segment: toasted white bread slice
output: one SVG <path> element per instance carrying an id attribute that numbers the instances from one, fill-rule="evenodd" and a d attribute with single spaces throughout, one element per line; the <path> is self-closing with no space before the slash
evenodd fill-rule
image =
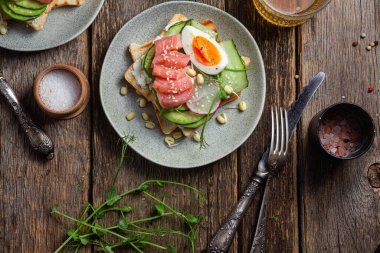
<path id="1" fill-rule="evenodd" d="M 152 91 L 148 89 L 144 89 L 139 85 L 137 84 L 136 80 L 133 75 L 133 64 L 125 71 L 125 78 L 127 82 L 135 88 L 137 93 L 140 94 L 153 104 L 153 105 L 161 130 L 165 134 L 171 134 L 178 126 L 162 117 L 160 114 L 155 96 Z M 152 40 L 139 45 L 135 43 L 130 44 L 129 49 L 130 54 L 133 61 L 134 62 L 142 58 L 147 52 L 153 43 L 153 40 Z M 172 24 L 181 21 L 187 20 L 187 17 L 182 14 L 175 14 L 172 18 L 167 24 Z M 203 25 L 208 27 L 216 32 L 217 32 L 217 28 L 215 24 L 210 20 L 204 20 L 200 22 Z M 181 131 L 183 132 L 184 136 L 189 137 L 193 135 L 196 129 L 189 129 L 180 127 Z M 236 100 L 239 96 L 233 96 L 229 99 L 223 101 L 223 105 Z M 162 31 L 158 36 L 162 36 L 166 31 Z"/>
<path id="2" fill-rule="evenodd" d="M 44 13 L 39 17 L 38 18 L 31 21 L 28 21 L 27 24 L 35 30 L 39 30 L 43 29 L 45 23 L 49 14 L 53 9 L 65 6 L 79 6 L 84 3 L 85 0 L 53 0 L 48 6 Z"/>

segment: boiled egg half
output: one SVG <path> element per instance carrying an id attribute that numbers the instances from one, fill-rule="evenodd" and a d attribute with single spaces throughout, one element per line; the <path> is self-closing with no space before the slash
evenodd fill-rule
<path id="1" fill-rule="evenodd" d="M 184 50 L 186 54 L 190 55 L 191 62 L 200 70 L 205 73 L 211 75 L 216 75 L 224 70 L 228 63 L 228 57 L 224 50 L 211 36 L 206 33 L 199 30 L 191 26 L 185 26 L 182 31 L 182 35 L 181 38 Z"/>

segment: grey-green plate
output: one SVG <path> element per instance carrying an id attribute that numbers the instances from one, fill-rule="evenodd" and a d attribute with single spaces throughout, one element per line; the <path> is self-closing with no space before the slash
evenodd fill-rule
<path id="1" fill-rule="evenodd" d="M 74 7 L 63 7 L 56 9 L 49 13 L 45 26 L 42 31 L 35 31 L 27 26 L 22 22 L 10 21 L 8 25 L 8 33 L 5 35 L 0 35 L 0 47 L 5 48 L 10 50 L 27 52 L 44 50 L 56 47 L 66 43 L 74 39 L 87 29 L 93 22 L 100 10 L 105 0 L 87 0 L 82 6 Z"/>
<path id="2" fill-rule="evenodd" d="M 265 101 L 266 86 L 264 66 L 260 51 L 255 41 L 247 29 L 235 18 L 221 10 L 204 4 L 181 1 L 172 1 L 155 6 L 143 12 L 132 19 L 123 27 L 115 37 L 109 48 L 104 61 L 100 79 L 100 94 L 103 107 L 108 119 L 117 133 L 121 136 L 132 133 L 138 138 L 130 146 L 140 155 L 157 164 L 169 167 L 182 169 L 202 166 L 221 159 L 239 147 L 251 135 L 258 123 L 262 113 Z M 206 127 L 206 140 L 209 145 L 207 149 L 200 150 L 199 144 L 188 138 L 173 148 L 168 148 L 164 142 L 164 136 L 158 126 L 152 107 L 139 108 L 137 102 L 138 96 L 129 85 L 129 93 L 124 97 L 119 95 L 120 85 L 127 85 L 123 77 L 126 69 L 132 62 L 128 52 L 128 47 L 132 42 L 143 43 L 155 37 L 166 25 L 169 19 L 176 13 L 182 13 L 188 17 L 197 20 L 210 19 L 215 22 L 222 40 L 233 38 L 241 54 L 251 58 L 251 69 L 249 73 L 249 87 L 242 92 L 241 100 L 246 101 L 248 106 L 247 112 L 241 113 L 236 110 L 226 110 L 229 122 L 221 127 L 213 118 Z M 147 112 L 155 120 L 157 128 L 150 130 L 144 127 L 144 122 L 141 116 L 141 112 Z M 133 111 L 138 115 L 131 122 L 125 119 L 126 114 Z M 227 107 L 236 107 L 237 100 L 218 110 L 219 114 Z"/>

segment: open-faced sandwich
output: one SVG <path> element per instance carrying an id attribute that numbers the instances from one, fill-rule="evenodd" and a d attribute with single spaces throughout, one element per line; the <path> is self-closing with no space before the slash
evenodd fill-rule
<path id="1" fill-rule="evenodd" d="M 29 26 L 36 30 L 41 30 L 46 22 L 48 14 L 54 9 L 64 6 L 79 6 L 86 0 L 0 0 L 0 30 L 1 34 L 5 34 L 7 30 L 7 21 L 11 20 L 15 20 L 25 22 Z"/>
<path id="2" fill-rule="evenodd" d="M 126 71 L 125 78 L 145 99 L 152 103 L 162 131 L 165 135 L 169 135 L 179 128 L 185 136 L 192 136 L 197 128 L 202 127 L 201 142 L 203 138 L 204 127 L 221 106 L 238 98 L 241 91 L 248 87 L 247 68 L 250 61 L 248 57 L 241 57 L 232 39 L 222 41 L 215 24 L 211 20 L 196 21 L 188 18 L 181 14 L 176 14 L 158 36 L 152 40 L 140 45 L 133 43 L 128 47 L 134 63 Z M 221 118 L 219 122 L 224 123 Z"/>

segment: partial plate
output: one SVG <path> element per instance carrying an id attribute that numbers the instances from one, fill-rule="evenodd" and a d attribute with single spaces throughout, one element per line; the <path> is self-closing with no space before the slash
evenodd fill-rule
<path id="1" fill-rule="evenodd" d="M 100 93 L 102 105 L 110 123 L 119 135 L 134 134 L 138 139 L 130 146 L 140 155 L 157 164 L 168 167 L 185 169 L 202 166 L 221 159 L 235 150 L 252 134 L 261 117 L 265 101 L 266 87 L 264 65 L 259 48 L 248 30 L 236 19 L 220 9 L 199 3 L 183 1 L 172 1 L 155 6 L 141 13 L 129 21 L 119 32 L 115 37 L 109 48 L 104 61 L 100 79 Z M 132 42 L 143 43 L 155 37 L 166 25 L 169 19 L 176 13 L 182 13 L 188 17 L 197 20 L 210 19 L 215 22 L 222 40 L 233 38 L 241 55 L 250 57 L 252 62 L 248 77 L 250 83 L 248 88 L 242 92 L 241 100 L 247 101 L 248 109 L 243 114 L 235 110 L 226 110 L 229 120 L 225 126 L 218 125 L 213 118 L 206 127 L 206 140 L 209 145 L 207 149 L 200 150 L 199 145 L 190 138 L 182 141 L 180 145 L 169 149 L 164 142 L 164 136 L 158 126 L 152 130 L 146 129 L 140 114 L 145 111 L 149 113 L 151 118 L 155 118 L 152 106 L 139 108 L 137 102 L 138 96 L 129 85 L 130 92 L 124 97 L 119 95 L 120 86 L 127 84 L 123 77 L 126 69 L 132 62 L 127 48 Z M 133 111 L 138 115 L 133 121 L 128 122 L 125 118 L 126 114 Z M 217 113 L 221 113 L 227 107 L 236 107 L 237 101 L 226 105 L 223 109 L 219 109 Z"/>
<path id="2" fill-rule="evenodd" d="M 35 31 L 31 28 L 27 27 L 23 22 L 10 21 L 8 25 L 8 33 L 5 35 L 0 35 L 0 47 L 11 50 L 18 51 L 28 52 L 45 50 L 59 46 L 68 42 L 74 39 L 86 30 L 92 23 L 98 14 L 105 0 L 87 0 L 82 6 L 74 7 L 61 7 L 50 12 L 43 30 L 39 31 Z"/>

